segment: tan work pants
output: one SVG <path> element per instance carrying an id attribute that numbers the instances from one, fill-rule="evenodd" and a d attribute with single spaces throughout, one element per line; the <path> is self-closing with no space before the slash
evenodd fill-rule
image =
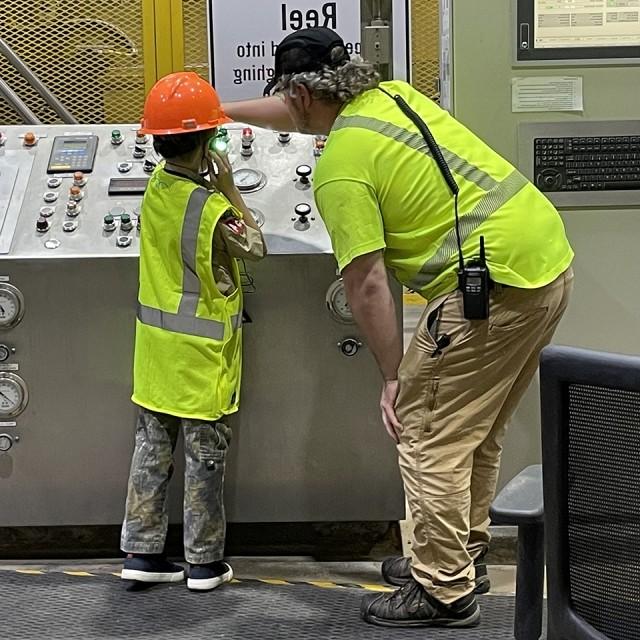
<path id="1" fill-rule="evenodd" d="M 535 374 L 541 349 L 549 343 L 567 305 L 573 282 L 573 273 L 571 269 L 543 288 L 529 290 L 497 286 L 491 293 L 490 317 L 488 321 L 464 320 L 461 294 L 457 291 L 434 301 L 427 306 L 399 369 L 399 394 L 395 410 L 403 427 L 398 448 L 400 468 L 414 524 L 412 572 L 415 578 L 436 598 L 448 604 L 473 591 L 475 574 L 473 562 L 489 545 L 489 509 L 495 493 L 503 441 L 507 423 Z M 435 341 L 446 333 L 451 343 L 439 351 Z"/>

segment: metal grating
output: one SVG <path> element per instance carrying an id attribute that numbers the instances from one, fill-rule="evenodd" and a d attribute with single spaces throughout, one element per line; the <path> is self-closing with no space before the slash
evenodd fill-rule
<path id="1" fill-rule="evenodd" d="M 640 556 L 637 545 L 640 535 L 640 476 L 638 472 L 640 448 L 640 393 L 585 385 L 570 385 L 568 392 L 569 405 L 568 513 L 570 588 L 572 606 L 581 617 L 611 640 L 640 640 Z"/>
<path id="2" fill-rule="evenodd" d="M 434 100 L 439 100 L 440 44 L 440 5 L 439 0 L 411 0 L 412 66 L 412 83 L 415 88 Z"/>
<path id="3" fill-rule="evenodd" d="M 194 71 L 204 78 L 208 80 L 209 74 L 208 46 L 207 0 L 183 0 L 182 4 L 184 32 L 184 57 L 186 70 Z"/>
<path id="4" fill-rule="evenodd" d="M 142 49 L 142 0 L 86 0 L 80 3 L 74 0 L 0 0 L 0 35 L 16 53 L 81 123 L 134 122 L 138 120 L 144 99 L 144 83 Z M 57 116 L 17 73 L 4 57 L 0 54 L 0 75 L 45 125 L 59 122 Z M 21 124 L 21 120 L 4 100 L 0 97 L 0 124 Z"/>
<path id="5" fill-rule="evenodd" d="M 481 626 L 470 629 L 394 629 L 371 626 L 359 620 L 359 609 L 364 590 L 345 588 L 325 589 L 302 585 L 278 586 L 250 583 L 227 585 L 212 593 L 190 593 L 184 584 L 156 586 L 148 590 L 131 591 L 124 582 L 114 577 L 84 579 L 57 574 L 30 576 L 3 572 L 1 576 L 3 605 L 2 637 L 24 640 L 100 640 L 129 638 L 137 640 L 224 639 L 261 640 L 281 639 L 294 640 L 324 639 L 329 640 L 414 640 L 427 637 L 432 640 L 512 640 L 514 598 L 486 596 L 480 599 L 483 616 Z"/>

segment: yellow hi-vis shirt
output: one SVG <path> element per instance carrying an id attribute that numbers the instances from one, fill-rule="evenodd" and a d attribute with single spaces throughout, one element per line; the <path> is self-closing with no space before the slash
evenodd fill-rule
<path id="1" fill-rule="evenodd" d="M 166 172 L 160 164 L 151 178 L 142 203 L 142 214 L 139 299 L 135 341 L 133 401 L 142 407 L 175 416 L 212 421 L 238 410 L 240 394 L 242 331 L 242 291 L 237 261 L 231 261 L 236 290 L 228 296 L 223 295 L 216 284 L 212 267 L 213 236 L 218 220 L 233 207 L 222 194 L 211 192 L 189 180 Z"/>
<path id="2" fill-rule="evenodd" d="M 421 134 L 392 98 L 378 89 L 366 92 L 346 105 L 336 119 L 314 173 L 314 188 L 316 203 L 330 235 L 339 268 L 343 270 L 355 257 L 378 250 L 384 250 L 384 261 L 401 283 L 430 299 L 454 290 L 457 285 L 458 251 L 456 239 L 453 197 Z M 570 266 L 574 255 L 567 239 L 560 215 L 545 196 L 510 164 L 444 110 L 406 83 L 395 81 L 380 83 L 391 95 L 400 94 L 428 125 L 459 187 L 460 230 L 465 261 L 479 254 L 480 236 L 484 236 L 488 264 L 492 279 L 498 283 L 524 288 L 538 288 L 550 283 Z"/>

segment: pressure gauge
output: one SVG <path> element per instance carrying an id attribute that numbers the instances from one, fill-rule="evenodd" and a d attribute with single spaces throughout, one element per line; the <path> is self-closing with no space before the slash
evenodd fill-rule
<path id="1" fill-rule="evenodd" d="M 256 191 L 262 188 L 266 182 L 266 178 L 265 174 L 257 170 L 249 168 L 240 168 L 233 172 L 234 183 L 241 192 L 251 192 Z"/>
<path id="2" fill-rule="evenodd" d="M 327 292 L 326 299 L 327 306 L 333 317 L 339 322 L 346 324 L 354 324 L 352 312 L 348 303 L 343 281 L 339 279 L 330 286 Z"/>
<path id="3" fill-rule="evenodd" d="M 10 284 L 6 283 L 0 283 L 0 329 L 8 329 L 17 325 L 22 319 L 24 312 L 24 299 L 21 292 L 17 288 Z"/>
<path id="4" fill-rule="evenodd" d="M 21 413 L 27 405 L 28 401 L 28 393 L 26 384 L 20 376 L 9 372 L 0 372 L 0 417 L 14 417 Z"/>

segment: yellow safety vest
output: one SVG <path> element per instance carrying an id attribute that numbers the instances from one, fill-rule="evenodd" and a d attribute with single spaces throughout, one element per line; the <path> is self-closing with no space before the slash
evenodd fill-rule
<path id="1" fill-rule="evenodd" d="M 452 196 L 420 132 L 390 97 L 375 89 L 366 92 L 347 104 L 336 119 L 314 174 L 314 188 L 321 213 L 331 237 L 340 267 L 353 257 L 353 249 L 375 246 L 384 250 L 385 263 L 401 282 L 430 300 L 457 287 L 458 250 Z M 406 83 L 395 81 L 380 84 L 392 95 L 400 94 L 427 123 L 440 147 L 459 189 L 460 232 L 464 257 L 468 260 L 479 253 L 480 236 L 484 236 L 491 275 L 496 282 L 522 288 L 539 288 L 551 282 L 570 266 L 573 256 L 560 215 L 548 199 L 514 167 L 444 110 Z M 376 233 L 378 226 L 382 228 L 383 240 L 375 241 Z"/>
<path id="2" fill-rule="evenodd" d="M 158 167 L 151 178 L 142 203 L 139 291 L 134 363 L 134 389 L 132 400 L 137 404 L 151 410 L 191 419 L 214 420 L 238 410 L 241 378 L 242 314 L 242 292 L 237 262 L 233 261 L 235 292 L 226 298 L 216 286 L 212 268 L 213 236 L 216 225 L 222 214 L 233 208 L 223 195 L 211 192 L 187 179 L 170 174 Z"/>

